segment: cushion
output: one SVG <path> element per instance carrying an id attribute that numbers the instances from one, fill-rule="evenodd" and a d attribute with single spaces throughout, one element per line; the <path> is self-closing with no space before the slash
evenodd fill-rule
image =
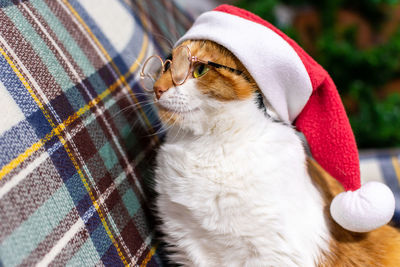
<path id="1" fill-rule="evenodd" d="M 154 149 L 160 144 L 159 122 L 152 105 L 147 105 L 151 100 L 143 91 L 138 82 L 139 69 L 145 58 L 154 53 L 164 55 L 178 38 L 190 26 L 192 19 L 170 1 L 154 0 L 139 1 L 119 0 L 42 0 L 22 1 L 0 0 L 0 256 L 0 266 L 31 265 L 110 265 L 114 266 L 139 265 L 159 266 L 163 264 L 159 252 L 159 242 L 155 239 L 154 220 L 150 212 L 154 196 L 150 189 Z"/>

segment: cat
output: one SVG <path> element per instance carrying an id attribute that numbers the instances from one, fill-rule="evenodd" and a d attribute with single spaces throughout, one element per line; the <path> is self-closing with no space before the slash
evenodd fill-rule
<path id="1" fill-rule="evenodd" d="M 155 178 L 157 191 L 156 208 L 168 248 L 169 260 L 184 266 L 335 266 L 400 266 L 400 232 L 391 226 L 384 226 L 372 232 L 360 234 L 344 230 L 331 219 L 329 205 L 334 196 L 342 191 L 341 185 L 311 159 L 307 157 L 301 140 L 294 128 L 274 119 L 274 109 L 266 102 L 265 109 L 259 107 L 259 90 L 254 80 L 238 59 L 227 49 L 211 41 L 190 41 L 183 42 L 197 58 L 218 63 L 225 67 L 209 66 L 202 63 L 195 64 L 186 81 L 178 86 L 171 76 L 171 62 L 167 62 L 161 75 L 154 85 L 159 116 L 168 129 L 165 142 L 161 145 L 156 160 Z M 174 64 L 174 69 L 180 69 L 179 64 Z"/>

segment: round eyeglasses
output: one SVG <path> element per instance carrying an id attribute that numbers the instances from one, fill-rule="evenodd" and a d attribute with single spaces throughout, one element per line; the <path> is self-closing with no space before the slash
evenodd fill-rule
<path id="1" fill-rule="evenodd" d="M 177 86 L 184 84 L 188 78 L 191 72 L 193 72 L 193 77 L 198 78 L 204 75 L 208 71 L 208 67 L 220 68 L 224 68 L 238 75 L 243 75 L 242 71 L 210 61 L 202 60 L 191 54 L 189 47 L 185 45 L 181 45 L 173 51 L 173 54 L 164 61 L 163 61 L 161 57 L 157 55 L 150 56 L 143 65 L 140 75 L 142 87 L 149 92 L 153 92 L 155 82 L 160 78 L 162 74 L 170 69 L 173 83 Z"/>

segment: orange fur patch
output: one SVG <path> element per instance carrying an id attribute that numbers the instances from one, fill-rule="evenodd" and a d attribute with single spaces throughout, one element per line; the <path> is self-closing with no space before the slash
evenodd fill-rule
<path id="1" fill-rule="evenodd" d="M 224 68 L 215 68 L 211 67 L 209 72 L 196 80 L 197 84 L 202 92 L 222 101 L 249 99 L 257 89 L 256 83 L 240 61 L 227 49 L 211 41 L 189 41 L 182 43 L 188 46 L 192 52 L 192 54 L 203 60 L 210 61 L 242 71 L 242 75 L 236 74 Z"/>
<path id="2" fill-rule="evenodd" d="M 325 205 L 325 214 L 332 237 L 330 241 L 330 252 L 326 254 L 319 264 L 322 267 L 337 267 L 352 266 L 356 267 L 379 266 L 400 266 L 400 234 L 399 230 L 390 226 L 384 226 L 368 233 L 354 233 L 346 230 L 333 221 L 329 209 L 330 204 L 334 196 L 343 191 L 341 185 L 324 170 L 314 160 L 308 159 L 308 169 L 312 180 L 321 193 L 323 197 Z"/>
<path id="3" fill-rule="evenodd" d="M 170 111 L 166 109 L 159 105 L 157 105 L 158 109 L 158 113 L 160 118 L 164 123 L 168 125 L 172 125 L 180 121 L 180 117 L 179 116 L 176 112 Z"/>

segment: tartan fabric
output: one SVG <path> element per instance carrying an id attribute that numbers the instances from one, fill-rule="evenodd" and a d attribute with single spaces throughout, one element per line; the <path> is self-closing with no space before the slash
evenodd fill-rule
<path id="1" fill-rule="evenodd" d="M 395 198 L 395 212 L 391 224 L 395 226 L 400 228 L 400 150 L 380 150 L 375 151 L 368 151 L 360 152 L 360 160 L 361 178 L 362 182 L 372 181 L 376 181 L 381 182 L 386 184 L 390 187 L 394 194 Z"/>
<path id="2" fill-rule="evenodd" d="M 152 193 L 149 188 L 154 150 L 162 137 L 157 132 L 160 124 L 152 105 L 147 105 L 148 99 L 138 83 L 138 69 L 145 58 L 154 53 L 165 54 L 176 40 L 191 25 L 191 19 L 170 0 L 42 0 L 22 1 L 0 0 L 0 248 L 0 266 L 64 265 L 90 266 L 95 265 L 118 266 L 163 266 L 155 236 L 151 210 Z"/>

